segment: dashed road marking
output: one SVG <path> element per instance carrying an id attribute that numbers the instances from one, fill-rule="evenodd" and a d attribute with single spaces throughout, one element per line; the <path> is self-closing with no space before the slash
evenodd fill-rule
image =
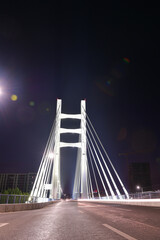
<path id="1" fill-rule="evenodd" d="M 84 213 L 84 212 L 79 210 L 80 213 Z"/>
<path id="2" fill-rule="evenodd" d="M 104 224 L 102 225 L 109 229 L 123 237 L 128 240 L 138 240 L 125 233 L 121 231 L 120 231 L 117 229 L 107 224 Z"/>
<path id="3" fill-rule="evenodd" d="M 96 208 L 98 206 L 96 205 L 91 205 L 83 204 L 79 204 L 78 207 L 82 207 L 91 208 Z M 100 205 L 99 204 L 99 206 L 100 206 Z"/>
<path id="4" fill-rule="evenodd" d="M 0 227 L 2 227 L 9 224 L 10 223 L 0 223 Z"/>
<path id="5" fill-rule="evenodd" d="M 160 227 L 154 226 L 144 223 L 138 221 L 132 220 L 132 221 L 128 219 L 127 221 L 129 221 L 133 223 L 135 223 L 139 225 L 139 224 L 147 227 L 153 228 L 159 230 L 160 228 Z"/>

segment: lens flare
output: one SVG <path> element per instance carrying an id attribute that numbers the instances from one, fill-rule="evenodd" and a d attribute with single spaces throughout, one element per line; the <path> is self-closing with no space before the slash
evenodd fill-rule
<path id="1" fill-rule="evenodd" d="M 12 95 L 11 98 L 12 101 L 17 101 L 18 98 L 17 95 Z"/>
<path id="2" fill-rule="evenodd" d="M 127 63 L 130 63 L 130 59 L 129 59 L 125 57 L 124 59 L 123 57 L 123 61 Z"/>
<path id="3" fill-rule="evenodd" d="M 30 101 L 29 104 L 29 105 L 33 107 L 34 105 L 35 107 L 35 102 L 34 101 Z"/>

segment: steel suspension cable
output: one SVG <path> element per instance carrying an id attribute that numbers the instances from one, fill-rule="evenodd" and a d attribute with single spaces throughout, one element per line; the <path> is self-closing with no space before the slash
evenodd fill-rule
<path id="1" fill-rule="evenodd" d="M 105 186 L 104 182 L 101 175 L 97 164 L 93 153 L 92 150 L 91 146 L 90 145 L 89 141 L 88 140 L 88 145 L 90 149 L 91 154 L 94 160 L 94 162 L 97 168 L 98 173 L 102 183 L 104 189 L 107 197 L 109 197 L 108 194 L 108 193 Z"/>
<path id="2" fill-rule="evenodd" d="M 44 166 L 45 157 L 47 153 L 51 138 L 52 138 L 52 136 L 55 132 L 56 127 L 57 123 L 57 113 L 53 123 L 49 137 L 44 151 L 41 162 L 39 167 L 38 172 L 36 176 L 36 179 L 35 179 L 33 187 L 30 195 L 29 200 L 30 201 L 33 196 L 37 197 L 37 190 L 40 184 L 42 169 L 43 164 Z M 59 108 L 58 111 L 59 113 Z"/>
<path id="3" fill-rule="evenodd" d="M 87 167 L 89 178 L 90 183 L 90 187 L 92 198 L 94 198 L 93 192 L 93 188 L 91 178 L 89 167 L 89 164 L 87 160 Z"/>
<path id="4" fill-rule="evenodd" d="M 120 195 L 120 193 L 111 174 L 109 169 L 105 161 L 103 156 L 97 143 L 91 130 L 89 125 L 88 124 L 88 128 L 95 143 L 100 155 L 107 170 L 113 184 L 116 190 L 118 195 Z M 106 175 L 106 180 L 110 190 L 112 196 L 115 197 L 115 195 L 113 191 L 107 176 Z"/>
<path id="5" fill-rule="evenodd" d="M 36 186 L 39 185 L 39 180 L 38 182 L 40 175 L 40 174 L 42 167 L 45 157 L 48 147 L 48 146 L 50 142 L 51 137 L 54 131 L 55 127 L 56 117 L 53 123 L 49 137 L 44 151 L 40 165 L 37 173 L 36 178 L 34 182 L 34 183 L 29 199 L 30 201 L 32 196 L 33 197 L 35 194 L 36 196 L 35 192 Z"/>
<path id="6" fill-rule="evenodd" d="M 45 176 L 47 172 L 49 157 L 50 152 L 51 154 L 51 149 L 52 149 L 54 145 L 55 136 L 54 132 L 55 134 L 55 128 L 52 130 L 54 130 L 51 136 L 47 151 L 45 157 L 45 159 L 42 166 L 44 167 L 41 170 L 41 177 L 39 177 L 39 183 L 38 192 L 37 194 L 40 198 L 43 190 Z"/>
<path id="7" fill-rule="evenodd" d="M 94 169 L 91 156 L 90 150 L 88 146 L 88 142 L 87 140 L 88 153 L 91 164 L 92 169 L 95 181 L 98 194 L 99 198 L 101 198 L 98 185 L 97 182 L 97 181 Z"/>
<path id="8" fill-rule="evenodd" d="M 115 196 L 110 184 L 107 177 L 103 167 L 100 160 L 96 150 L 93 143 L 89 133 L 87 129 L 87 132 L 92 145 L 93 149 L 95 153 L 100 166 L 106 181 L 109 187 L 112 197 L 114 197 Z"/>
<path id="9" fill-rule="evenodd" d="M 102 143 L 99 138 L 97 133 L 92 124 L 87 113 L 86 112 L 86 116 L 95 134 L 104 152 L 111 166 L 114 171 L 116 176 L 117 176 L 117 178 L 119 181 L 125 194 L 126 194 L 126 197 L 129 198 L 129 197 L 128 193 L 123 184 L 118 174 L 111 161 L 108 154 L 107 153 Z"/>

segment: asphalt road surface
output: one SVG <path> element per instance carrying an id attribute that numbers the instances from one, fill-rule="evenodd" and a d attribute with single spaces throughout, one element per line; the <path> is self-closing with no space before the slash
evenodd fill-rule
<path id="1" fill-rule="evenodd" d="M 42 209 L 7 213 L 0 213 L 0 240 L 67 240 L 100 240 L 104 239 L 111 240 L 160 240 L 160 208 L 142 207 L 115 205 L 105 205 L 94 203 L 93 204 L 89 203 L 68 201 L 62 201 L 56 204 L 52 204 Z"/>

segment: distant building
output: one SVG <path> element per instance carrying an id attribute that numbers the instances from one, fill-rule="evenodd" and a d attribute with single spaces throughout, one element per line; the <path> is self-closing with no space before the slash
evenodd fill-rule
<path id="1" fill-rule="evenodd" d="M 36 178 L 36 173 L 0 173 L 0 192 L 7 190 L 9 188 L 13 189 L 17 187 L 23 192 L 31 192 L 33 184 L 34 184 L 35 176 Z"/>
<path id="2" fill-rule="evenodd" d="M 147 191 L 152 190 L 151 178 L 150 163 L 148 162 L 131 162 L 133 163 L 129 163 L 129 176 L 130 188 L 132 192 L 135 192 L 136 190 L 136 186 L 140 186 L 141 190 L 143 191 Z"/>

